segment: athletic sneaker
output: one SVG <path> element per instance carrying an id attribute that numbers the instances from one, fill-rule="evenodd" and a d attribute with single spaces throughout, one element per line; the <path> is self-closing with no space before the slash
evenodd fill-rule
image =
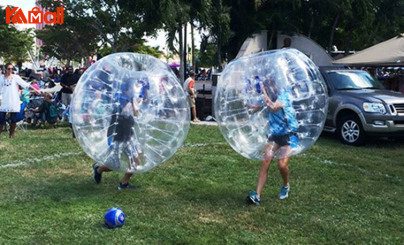
<path id="1" fill-rule="evenodd" d="M 280 198 L 278 199 L 282 199 L 280 200 L 288 198 L 288 194 L 290 189 L 290 186 L 288 185 L 286 186 L 282 186 L 281 191 L 278 197 Z"/>
<path id="2" fill-rule="evenodd" d="M 102 173 L 98 173 L 97 170 L 99 167 L 99 165 L 95 163 L 96 164 L 93 164 L 94 175 L 93 176 L 94 180 L 98 185 L 101 181 L 102 175 Z"/>
<path id="3" fill-rule="evenodd" d="M 135 186 L 132 185 L 128 183 L 124 184 L 120 183 L 117 188 L 119 189 L 117 190 L 128 189 L 135 189 Z"/>
<path id="4" fill-rule="evenodd" d="M 247 201 L 249 204 L 260 205 L 260 198 L 256 192 L 252 190 L 247 197 Z"/>

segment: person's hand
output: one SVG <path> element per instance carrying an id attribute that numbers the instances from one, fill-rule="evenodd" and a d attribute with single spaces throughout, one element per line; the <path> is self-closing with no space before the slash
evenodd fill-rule
<path id="1" fill-rule="evenodd" d="M 247 106 L 248 109 L 247 110 L 248 114 L 254 114 L 262 109 L 262 107 L 258 106 Z"/>
<path id="2" fill-rule="evenodd" d="M 269 100 L 266 102 L 268 109 L 269 107 L 270 111 L 273 111 L 271 112 L 275 111 L 275 103 L 270 100 Z"/>
<path id="3" fill-rule="evenodd" d="M 274 102 L 270 101 L 267 105 L 271 112 L 274 112 L 281 109 L 283 106 L 281 102 L 277 101 Z"/>

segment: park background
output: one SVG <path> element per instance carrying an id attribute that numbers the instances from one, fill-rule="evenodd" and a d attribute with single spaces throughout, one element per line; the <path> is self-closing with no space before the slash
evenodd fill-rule
<path id="1" fill-rule="evenodd" d="M 249 190 L 255 186 L 258 162 L 244 159 L 231 149 L 221 136 L 217 127 L 193 125 L 186 143 L 172 159 L 147 173 L 135 176 L 134 183 L 139 188 L 133 192 L 118 192 L 115 187 L 120 174 L 114 173 L 105 176 L 101 185 L 94 185 L 92 178 L 92 162 L 71 137 L 71 130 L 63 124 L 55 128 L 31 128 L 24 133 L 19 131 L 13 141 L 7 140 L 4 133 L 0 139 L 0 207 L 2 211 L 0 244 L 115 244 L 119 242 L 138 244 L 379 244 L 404 244 L 403 204 L 403 142 L 384 140 L 371 142 L 365 147 L 356 148 L 342 145 L 329 135 L 323 135 L 311 149 L 291 160 L 292 180 L 291 198 L 283 202 L 276 199 L 280 179 L 275 166 L 271 167 L 271 177 L 260 207 L 246 206 L 244 200 Z M 224 64 L 235 58 L 245 40 L 261 30 L 268 30 L 268 47 L 273 49 L 278 32 L 286 34 L 300 33 L 314 40 L 330 53 L 336 48 L 347 55 L 399 35 L 403 29 L 404 2 L 393 0 L 329 0 L 319 1 L 307 0 L 259 1 L 217 0 L 170 1 L 144 0 L 130 1 L 81 0 L 62 2 L 66 8 L 66 22 L 61 26 L 49 25 L 40 30 L 5 24 L 5 9 L 0 8 L 0 55 L 2 63 L 10 61 L 16 64 L 48 65 L 51 58 L 60 66 L 68 65 L 85 66 L 89 57 L 124 51 L 150 54 L 165 60 L 180 59 L 183 77 L 188 70 L 200 67 L 216 67 L 219 71 Z M 113 206 L 121 206 L 128 218 L 123 229 L 107 230 L 102 225 L 104 211 Z M 159 32 L 165 34 L 165 42 L 158 47 L 146 41 L 157 37 Z M 51 11 L 60 1 L 46 0 L 39 3 Z M 42 47 L 36 42 L 35 37 L 42 39 Z M 14 1 L 16 7 L 25 1 Z M 186 35 L 193 29 L 195 35 Z M 201 41 L 195 41 L 197 34 Z"/>

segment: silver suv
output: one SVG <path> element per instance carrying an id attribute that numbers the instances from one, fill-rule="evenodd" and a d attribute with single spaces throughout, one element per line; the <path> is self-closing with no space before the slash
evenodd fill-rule
<path id="1" fill-rule="evenodd" d="M 350 145 L 363 145 L 368 136 L 393 137 L 404 137 L 404 94 L 397 92 L 386 90 L 381 83 L 365 71 L 359 70 L 321 68 L 319 68 L 328 87 L 329 99 L 329 106 L 324 131 L 335 132 L 343 143 Z"/>

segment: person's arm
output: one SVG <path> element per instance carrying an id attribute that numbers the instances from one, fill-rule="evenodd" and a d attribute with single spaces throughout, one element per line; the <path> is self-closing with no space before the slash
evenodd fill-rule
<path id="1" fill-rule="evenodd" d="M 54 84 L 54 79 L 53 79 L 50 77 L 48 77 L 46 82 L 49 83 L 49 82 L 53 82 Z"/>
<path id="2" fill-rule="evenodd" d="M 70 90 L 73 92 L 71 86 L 64 84 L 61 82 L 60 84 L 61 86 Z"/>
<path id="3" fill-rule="evenodd" d="M 264 101 L 268 108 L 271 112 L 274 112 L 283 108 L 283 104 L 278 100 L 274 101 L 276 102 L 271 101 L 271 100 L 268 95 L 266 91 L 264 86 L 262 84 L 261 87 L 262 92 L 263 90 L 264 97 Z"/>
<path id="4" fill-rule="evenodd" d="M 133 114 L 134 116 L 138 116 L 139 108 L 139 106 L 135 98 L 132 99 Z"/>
<path id="5" fill-rule="evenodd" d="M 23 88 L 29 88 L 35 91 L 39 94 L 42 92 L 28 83 L 21 79 L 21 77 L 17 76 L 15 77 L 17 77 L 16 81 L 18 85 L 19 85 Z"/>
<path id="6" fill-rule="evenodd" d="M 270 100 L 269 99 L 266 103 L 268 108 L 271 112 L 274 112 L 279 110 L 283 108 L 283 104 L 279 101 L 277 100 L 274 102 Z"/>
<path id="7" fill-rule="evenodd" d="M 66 84 L 65 85 L 66 75 L 63 75 L 62 79 L 61 77 L 60 85 L 64 88 L 66 88 L 72 91 L 73 92 L 71 88 L 71 86 L 70 86 Z"/>

